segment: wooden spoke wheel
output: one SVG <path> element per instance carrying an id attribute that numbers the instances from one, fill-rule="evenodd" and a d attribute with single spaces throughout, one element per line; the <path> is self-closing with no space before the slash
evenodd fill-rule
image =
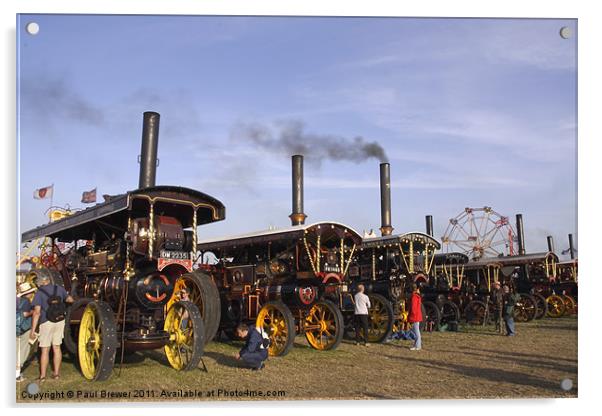
<path id="1" fill-rule="evenodd" d="M 486 315 L 487 307 L 485 303 L 481 301 L 470 301 L 465 308 L 464 313 L 465 318 L 468 325 L 483 325 L 485 320 Z"/>
<path id="2" fill-rule="evenodd" d="M 427 301 L 423 302 L 424 310 L 426 314 L 423 313 L 423 320 L 426 324 L 426 328 L 429 329 L 431 328 L 436 331 L 439 330 L 441 318 L 441 314 L 438 306 L 433 302 Z"/>
<path id="3" fill-rule="evenodd" d="M 102 381 L 107 379 L 110 375 L 113 368 L 117 346 L 116 328 L 113 311 L 107 303 L 100 301 L 94 301 L 88 303 L 84 309 L 79 328 L 78 341 L 78 357 L 80 368 L 84 377 L 89 380 L 94 381 Z"/>
<path id="4" fill-rule="evenodd" d="M 537 313 L 535 317 L 535 319 L 540 319 L 546 316 L 548 312 L 548 305 L 544 296 L 538 293 L 535 293 L 531 296 L 533 296 L 536 302 L 537 306 Z"/>
<path id="5" fill-rule="evenodd" d="M 558 318 L 564 315 L 566 308 L 566 306 L 561 296 L 557 295 L 551 295 L 546 298 L 546 302 L 548 306 L 548 311 L 547 316 L 554 318 Z"/>
<path id="6" fill-rule="evenodd" d="M 295 323 L 294 318 L 289 308 L 283 303 L 279 301 L 270 301 L 263 305 L 256 320 L 256 326 L 263 328 L 270 338 L 271 344 L 268 350 L 269 356 L 282 356 L 287 355 L 294 343 L 295 335 Z"/>
<path id="7" fill-rule="evenodd" d="M 576 302 L 573 297 L 572 297 L 568 295 L 562 295 L 562 298 L 565 304 L 565 314 L 568 315 L 572 315 L 577 313 L 577 306 Z"/>
<path id="8" fill-rule="evenodd" d="M 369 317 L 368 342 L 381 343 L 391 334 L 394 319 L 393 308 L 391 304 L 384 296 L 374 293 L 368 295 L 370 300 Z"/>
<path id="9" fill-rule="evenodd" d="M 80 325 L 85 308 L 94 299 L 88 298 L 81 298 L 72 303 L 67 309 L 65 319 L 64 337 L 63 342 L 69 354 L 76 357 L 78 353 L 78 342 Z"/>
<path id="10" fill-rule="evenodd" d="M 180 290 L 184 288 L 188 289 L 190 293 L 189 298 L 192 303 L 196 305 L 200 312 L 203 321 L 205 334 L 203 338 L 205 343 L 213 340 L 218 330 L 221 317 L 221 306 L 219 294 L 217 287 L 210 275 L 197 271 L 184 274 L 177 279 L 174 285 L 174 294 L 165 307 L 168 312 L 173 304 L 180 300 Z"/>
<path id="11" fill-rule="evenodd" d="M 342 339 L 344 330 L 344 322 L 342 314 L 335 304 L 327 300 L 320 300 L 313 305 L 307 313 L 303 321 L 303 328 L 306 338 L 311 346 L 315 349 L 320 350 L 328 350 L 335 349 L 340 343 Z"/>
<path id="12" fill-rule="evenodd" d="M 520 295 L 520 300 L 516 304 L 514 310 L 514 314 L 516 322 L 528 322 L 534 319 L 537 314 L 537 304 L 535 299 L 532 295 L 522 293 L 518 295 Z"/>
<path id="13" fill-rule="evenodd" d="M 167 314 L 164 325 L 164 329 L 169 335 L 169 340 L 164 349 L 167 358 L 171 366 L 178 371 L 187 371 L 197 368 L 203 353 L 205 343 L 203 338 L 205 333 L 203 321 L 199 309 L 194 303 L 185 301 L 178 301 L 171 306 Z"/>

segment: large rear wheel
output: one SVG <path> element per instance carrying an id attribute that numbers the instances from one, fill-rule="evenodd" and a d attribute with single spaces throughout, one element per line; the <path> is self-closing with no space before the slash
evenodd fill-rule
<path id="1" fill-rule="evenodd" d="M 169 342 L 164 346 L 165 353 L 170 364 L 173 368 L 179 371 L 188 371 L 197 367 L 203 353 L 205 344 L 204 339 L 205 332 L 202 318 L 199 310 L 197 306 L 191 302 L 180 301 L 173 304 L 168 311 L 165 321 L 164 329 L 169 335 Z"/>
<path id="2" fill-rule="evenodd" d="M 390 302 L 383 296 L 378 294 L 373 293 L 367 296 L 369 296 L 371 306 L 369 309 L 369 318 L 368 341 L 375 343 L 381 343 L 390 335 L 392 330 L 394 317 L 393 316 L 393 308 Z"/>
<path id="3" fill-rule="evenodd" d="M 336 349 L 342 340 L 344 329 L 344 320 L 342 314 L 335 304 L 327 300 L 320 300 L 312 306 L 305 316 L 303 323 L 303 328 L 306 338 L 311 346 L 317 350 L 327 350 Z"/>
<path id="4" fill-rule="evenodd" d="M 81 371 L 85 378 L 92 381 L 102 381 L 107 379 L 111 374 L 114 365 L 114 361 L 117 348 L 117 342 L 116 327 L 113 312 L 107 303 L 100 301 L 94 301 L 87 304 L 84 311 L 81 319 L 78 337 L 78 357 Z"/>
<path id="5" fill-rule="evenodd" d="M 295 335 L 295 325 L 294 318 L 289 308 L 283 303 L 279 301 L 270 301 L 263 305 L 256 320 L 256 326 L 263 328 L 270 338 L 271 343 L 268 352 L 270 356 L 282 356 L 287 355 L 294 343 Z"/>
<path id="6" fill-rule="evenodd" d="M 169 311 L 173 304 L 180 300 L 179 294 L 182 288 L 187 288 L 190 292 L 189 298 L 191 302 L 196 305 L 200 312 L 203 321 L 205 333 L 203 338 L 205 343 L 213 340 L 218 331 L 221 315 L 221 306 L 219 294 L 217 287 L 211 276 L 197 271 L 184 274 L 177 279 L 174 285 L 174 294 L 165 309 Z"/>

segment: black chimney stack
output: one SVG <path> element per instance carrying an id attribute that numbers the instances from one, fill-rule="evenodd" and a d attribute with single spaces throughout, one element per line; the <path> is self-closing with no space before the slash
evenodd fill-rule
<path id="1" fill-rule="evenodd" d="M 573 259 L 575 258 L 573 240 L 573 236 L 572 234 L 568 234 L 569 242 L 569 251 L 571 259 Z"/>
<path id="2" fill-rule="evenodd" d="M 142 137 L 142 141 L 140 161 L 139 188 L 155 187 L 157 159 L 158 138 L 160 115 L 155 112 L 144 112 Z"/>
<path id="3" fill-rule="evenodd" d="M 554 241 L 552 236 L 547 236 L 548 251 L 554 253 L 555 250 L 554 245 Z"/>
<path id="4" fill-rule="evenodd" d="M 305 224 L 305 220 L 307 216 L 303 211 L 303 206 L 304 198 L 303 194 L 304 190 L 303 183 L 303 155 L 292 155 L 292 213 L 288 216 L 291 220 L 292 225 L 300 225 Z"/>
<path id="5" fill-rule="evenodd" d="M 381 225 L 380 229 L 382 237 L 383 236 L 391 235 L 393 230 L 391 223 L 391 213 L 390 170 L 390 163 L 380 163 L 380 181 L 381 203 Z"/>
<path id="6" fill-rule="evenodd" d="M 430 236 L 434 236 L 433 225 L 433 219 L 432 215 L 426 215 L 425 219 L 426 221 L 426 233 Z"/>
<path id="7" fill-rule="evenodd" d="M 522 214 L 517 214 L 516 217 L 516 223 L 518 239 L 518 243 L 519 255 L 525 255 L 526 253 L 524 241 L 524 232 Z"/>

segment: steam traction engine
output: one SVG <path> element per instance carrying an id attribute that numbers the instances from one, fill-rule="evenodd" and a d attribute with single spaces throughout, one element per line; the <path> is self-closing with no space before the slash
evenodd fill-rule
<path id="1" fill-rule="evenodd" d="M 45 237 L 52 241 L 52 255 L 44 261 L 48 267 L 31 270 L 29 278 L 33 280 L 43 274 L 49 274 L 55 284 L 63 284 L 76 300 L 68 311 L 65 328 L 65 347 L 77 357 L 83 376 L 89 380 L 105 380 L 110 376 L 118 349 L 124 352 L 164 347 L 168 361 L 176 370 L 190 370 L 198 366 L 206 342 L 212 338 L 217 330 L 220 309 L 217 289 L 209 277 L 192 270 L 197 234 L 197 226 L 224 219 L 226 209 L 218 200 L 195 190 L 172 186 L 154 186 L 159 117 L 158 113 L 144 113 L 144 120 L 141 172 L 139 189 L 108 198 L 105 202 L 24 233 L 23 242 Z M 177 289 L 187 285 L 191 292 L 190 301 L 180 301 Z M 62 252 L 55 248 L 60 243 L 68 243 L 69 249 Z"/>
<path id="2" fill-rule="evenodd" d="M 413 232 L 399 235 L 391 235 L 364 239 L 358 258 L 359 273 L 355 277 L 356 283 L 362 283 L 366 287 L 372 302 L 373 297 L 378 306 L 370 310 L 370 320 L 371 324 L 369 340 L 373 342 L 381 342 L 390 334 L 391 330 L 397 331 L 406 325 L 407 311 L 405 299 L 407 294 L 411 292 L 411 285 L 415 282 L 419 284 L 427 280 L 433 264 L 434 252 L 440 248 L 439 242 L 430 236 L 422 233 Z M 425 302 L 423 311 L 425 316 L 430 316 L 437 313 L 429 302 Z M 380 306 L 386 302 L 387 306 Z"/>
<path id="3" fill-rule="evenodd" d="M 343 336 L 343 317 L 337 303 L 350 302 L 351 294 L 347 292 L 346 278 L 352 257 L 361 240 L 360 236 L 350 228 L 342 224 L 331 222 L 322 222 L 311 225 L 302 224 L 279 230 L 270 230 L 242 236 L 199 242 L 198 249 L 206 258 L 209 251 L 219 260 L 214 264 L 201 266 L 211 273 L 220 291 L 222 306 L 221 330 L 231 334 L 240 322 L 255 322 L 258 327 L 263 327 L 272 340 L 269 352 L 272 356 L 288 354 L 297 333 L 303 333 L 311 346 L 319 351 L 337 348 Z"/>

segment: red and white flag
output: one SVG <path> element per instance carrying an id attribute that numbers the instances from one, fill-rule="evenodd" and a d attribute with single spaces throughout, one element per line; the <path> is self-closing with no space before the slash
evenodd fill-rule
<path id="1" fill-rule="evenodd" d="M 92 189 L 94 190 L 83 192 L 81 202 L 84 203 L 95 203 L 96 201 L 96 188 Z"/>
<path id="2" fill-rule="evenodd" d="M 38 189 L 37 188 L 34 192 L 34 199 L 40 199 L 51 198 L 53 193 L 53 185 L 50 186 Z"/>

